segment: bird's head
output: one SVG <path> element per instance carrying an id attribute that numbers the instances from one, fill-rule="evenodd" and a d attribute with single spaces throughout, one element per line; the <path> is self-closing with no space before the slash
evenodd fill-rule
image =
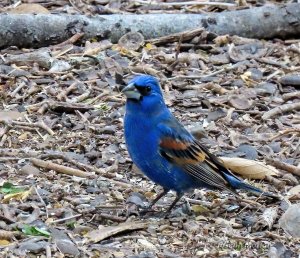
<path id="1" fill-rule="evenodd" d="M 163 105 L 165 105 L 161 89 L 158 81 L 155 77 L 147 75 L 141 75 L 135 77 L 129 82 L 127 86 L 122 89 L 122 93 L 127 97 L 127 104 L 129 104 L 136 109 L 141 109 L 148 112 L 150 111 L 154 112 L 158 109 Z M 138 111 L 140 110 L 135 110 Z"/>

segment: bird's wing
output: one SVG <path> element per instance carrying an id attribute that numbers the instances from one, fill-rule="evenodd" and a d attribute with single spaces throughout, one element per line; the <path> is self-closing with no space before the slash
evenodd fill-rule
<path id="1" fill-rule="evenodd" d="M 157 124 L 161 134 L 159 145 L 161 155 L 170 161 L 182 168 L 185 172 L 190 174 L 201 181 L 215 188 L 230 190 L 230 186 L 223 173 L 229 173 L 232 175 L 224 166 L 218 158 L 212 154 L 203 146 L 174 118 L 170 120 Z"/>

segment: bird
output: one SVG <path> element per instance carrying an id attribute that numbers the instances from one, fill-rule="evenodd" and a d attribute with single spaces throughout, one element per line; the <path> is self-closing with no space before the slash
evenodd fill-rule
<path id="1" fill-rule="evenodd" d="M 185 193 L 197 188 L 205 188 L 213 190 L 226 190 L 237 195 L 236 189 L 242 189 L 274 198 L 277 198 L 274 194 L 262 191 L 262 190 L 244 182 L 230 171 L 217 156 L 213 154 L 194 137 L 175 117 L 165 103 L 163 95 L 158 79 L 150 75 L 137 75 L 121 91 L 126 97 L 124 124 L 124 129 L 125 141 L 129 155 L 136 166 L 151 180 L 162 187 L 163 191 L 152 201 L 148 207 L 150 209 L 164 196 L 170 191 L 175 191 L 176 195 L 174 200 L 166 211 L 167 215 Z"/>

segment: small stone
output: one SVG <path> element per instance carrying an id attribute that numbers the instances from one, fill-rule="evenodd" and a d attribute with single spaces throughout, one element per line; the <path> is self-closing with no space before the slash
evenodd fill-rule
<path id="1" fill-rule="evenodd" d="M 284 231 L 293 237 L 300 237 L 300 203 L 296 204 L 294 204 L 290 206 L 287 210 L 282 216 L 279 221 L 279 224 L 281 228 L 283 228 Z"/>
<path id="2" fill-rule="evenodd" d="M 29 175 L 38 175 L 40 174 L 40 170 L 37 168 L 29 164 L 27 164 L 21 168 L 20 171 L 22 174 Z"/>
<path id="3" fill-rule="evenodd" d="M 262 83 L 258 85 L 255 89 L 258 95 L 264 96 L 271 95 L 275 94 L 275 93 L 277 89 L 277 85 L 276 85 L 272 83 L 264 82 L 266 83 Z"/>
<path id="4" fill-rule="evenodd" d="M 28 242 L 30 241 L 22 243 L 21 243 L 19 248 L 21 249 L 19 250 L 25 250 L 23 251 L 31 252 L 37 254 L 43 251 L 48 244 L 44 241 L 36 242 Z"/>

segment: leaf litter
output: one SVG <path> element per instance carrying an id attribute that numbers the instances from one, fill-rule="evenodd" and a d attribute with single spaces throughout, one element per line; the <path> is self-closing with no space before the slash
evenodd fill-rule
<path id="1" fill-rule="evenodd" d="M 13 47 L 1 51 L 0 165 L 0 250 L 1 256 L 20 257 L 58 257 L 62 255 L 77 257 L 296 257 L 299 252 L 299 200 L 300 121 L 299 90 L 299 43 L 280 40 L 263 41 L 227 35 L 214 35 L 201 28 L 192 31 L 146 41 L 141 34 L 132 32 L 125 35 L 114 45 L 106 40 L 91 39 L 85 42 L 80 42 L 81 34 L 77 33 L 70 41 L 40 49 L 17 49 Z M 264 198 L 241 192 L 241 199 L 236 199 L 228 193 L 198 189 L 184 197 L 169 219 L 163 219 L 158 215 L 175 197 L 171 192 L 155 206 L 156 211 L 140 217 L 139 212 L 161 189 L 148 180 L 130 161 L 123 138 L 124 99 L 119 89 L 136 73 L 146 73 L 159 77 L 168 104 L 177 117 L 213 152 L 223 157 L 223 162 L 235 172 L 260 188 L 281 195 L 282 201 L 273 203 Z M 120 13 L 169 11 L 176 12 L 222 11 L 226 7 L 194 5 L 188 7 L 171 5 L 148 5 L 126 1 L 62 1 L 41 1 L 37 4 L 11 5 L 10 1 L 1 1 L 0 6 L 1 12 L 29 13 L 41 13 L 54 12 L 72 14 Z M 245 1 L 247 5 L 261 4 L 255 1 Z"/>

